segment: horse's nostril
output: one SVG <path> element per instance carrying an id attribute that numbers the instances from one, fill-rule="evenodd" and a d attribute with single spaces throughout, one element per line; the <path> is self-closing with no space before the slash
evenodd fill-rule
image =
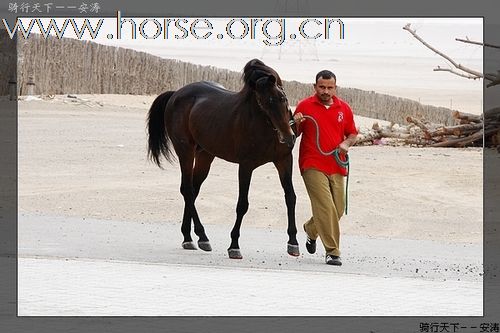
<path id="1" fill-rule="evenodd" d="M 278 141 L 281 143 L 285 143 L 285 141 L 286 141 L 284 136 L 280 133 L 278 133 Z"/>
<path id="2" fill-rule="evenodd" d="M 287 145 L 288 145 L 289 148 L 293 148 L 295 144 L 296 138 L 295 134 L 292 134 L 291 136 L 291 140 L 289 141 Z"/>

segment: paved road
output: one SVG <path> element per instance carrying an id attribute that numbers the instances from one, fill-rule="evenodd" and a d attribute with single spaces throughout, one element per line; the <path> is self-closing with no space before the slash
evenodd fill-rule
<path id="1" fill-rule="evenodd" d="M 243 260 L 229 260 L 226 253 L 231 226 L 205 225 L 214 249 L 213 253 L 180 249 L 180 225 L 168 223 L 149 223 L 96 220 L 19 214 L 19 315 L 117 316 L 126 315 L 205 315 L 209 316 L 234 315 L 266 316 L 275 315 L 348 316 L 482 316 L 482 246 L 475 244 L 446 244 L 434 242 L 393 239 L 376 239 L 343 236 L 343 267 L 334 267 L 324 264 L 322 251 L 312 256 L 304 252 L 298 259 L 286 255 L 286 231 L 269 228 L 242 228 L 241 248 L 244 256 Z M 301 232 L 299 239 L 302 245 L 304 236 Z"/>

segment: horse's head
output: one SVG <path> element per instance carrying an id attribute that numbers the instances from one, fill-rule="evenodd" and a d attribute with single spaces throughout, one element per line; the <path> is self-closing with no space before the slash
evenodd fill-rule
<path id="1" fill-rule="evenodd" d="M 279 141 L 282 143 L 286 143 L 288 147 L 293 148 L 295 143 L 296 137 L 289 123 L 292 118 L 292 114 L 286 96 L 282 87 L 277 85 L 276 78 L 272 75 L 267 75 L 257 79 L 255 87 L 256 97 L 257 103 L 270 120 L 274 128 L 277 132 Z"/>
<path id="2" fill-rule="evenodd" d="M 287 144 L 288 147 L 293 148 L 296 138 L 295 134 L 291 127 L 290 122 L 292 118 L 292 113 L 290 108 L 278 74 L 272 69 L 263 64 L 260 60 L 254 59 L 245 66 L 244 75 L 244 79 L 250 86 L 255 93 L 255 98 L 259 107 L 265 114 L 270 121 L 273 127 L 276 131 L 280 142 Z"/>

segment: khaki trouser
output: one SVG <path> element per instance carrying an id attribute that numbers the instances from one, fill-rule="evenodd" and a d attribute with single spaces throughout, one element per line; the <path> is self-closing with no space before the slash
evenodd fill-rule
<path id="1" fill-rule="evenodd" d="M 304 229 L 309 237 L 314 240 L 319 236 L 325 248 L 326 254 L 340 256 L 340 232 L 339 221 L 344 212 L 345 206 L 345 199 L 344 176 L 340 174 L 327 175 L 315 169 L 308 169 L 303 172 L 302 176 L 311 202 L 312 216 L 304 225 Z"/>

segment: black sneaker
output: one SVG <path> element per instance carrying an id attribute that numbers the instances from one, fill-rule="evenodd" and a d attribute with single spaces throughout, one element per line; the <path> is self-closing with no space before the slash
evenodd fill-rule
<path id="1" fill-rule="evenodd" d="M 311 254 L 314 254 L 316 251 L 316 240 L 314 240 L 310 239 L 307 235 L 306 246 L 307 251 Z"/>
<path id="2" fill-rule="evenodd" d="M 316 240 L 311 239 L 307 234 L 305 227 L 305 225 L 303 225 L 304 232 L 306 232 L 307 239 L 306 242 L 306 247 L 307 251 L 311 254 L 314 254 L 316 251 Z"/>
<path id="3" fill-rule="evenodd" d="M 342 263 L 339 256 L 331 255 L 332 254 L 327 254 L 325 258 L 325 260 L 326 264 L 330 265 L 334 265 L 341 266 L 342 264 Z"/>

